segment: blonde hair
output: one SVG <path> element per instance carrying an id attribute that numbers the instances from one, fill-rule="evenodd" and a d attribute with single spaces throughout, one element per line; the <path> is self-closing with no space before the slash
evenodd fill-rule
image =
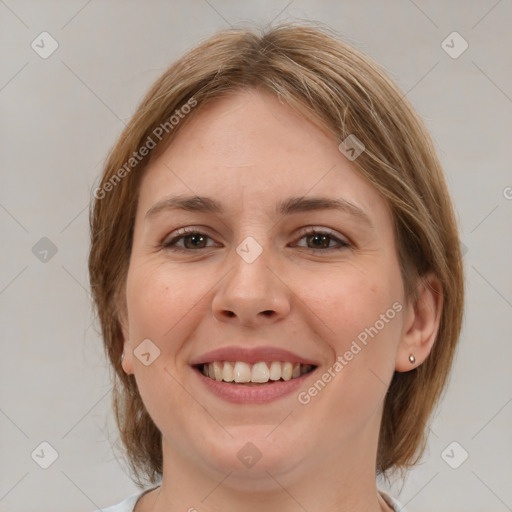
<path id="1" fill-rule="evenodd" d="M 336 136 L 339 142 L 354 133 L 366 148 L 353 163 L 357 171 L 380 192 L 390 206 L 394 221 L 399 261 L 407 297 L 415 301 L 418 281 L 431 271 L 443 285 L 443 304 L 437 339 L 427 360 L 413 371 L 394 374 L 385 402 L 380 432 L 376 466 L 377 473 L 406 468 L 416 463 L 424 450 L 428 421 L 442 393 L 452 362 L 461 327 L 464 297 L 464 277 L 457 225 L 442 168 L 428 132 L 405 96 L 372 59 L 324 29 L 287 23 L 259 33 L 249 30 L 235 29 L 218 32 L 179 59 L 151 87 L 110 153 L 90 215 L 91 245 L 89 260 L 90 281 L 94 303 L 100 320 L 105 350 L 114 371 L 113 406 L 120 435 L 134 479 L 142 487 L 144 479 L 156 484 L 163 470 L 161 434 L 145 409 L 133 375 L 126 375 L 120 364 L 122 349 L 121 320 L 125 310 L 124 288 L 129 264 L 138 192 L 144 168 L 172 142 L 173 137 L 207 103 L 229 92 L 247 88 L 265 88 L 277 94 L 299 112 Z M 126 164 L 163 124 L 192 99 L 196 106 L 177 124 L 167 130 L 155 149 L 128 168 Z"/>

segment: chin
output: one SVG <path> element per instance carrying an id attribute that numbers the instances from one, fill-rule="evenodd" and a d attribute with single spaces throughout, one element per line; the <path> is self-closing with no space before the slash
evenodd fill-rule
<path id="1" fill-rule="evenodd" d="M 271 481 L 267 483 L 269 489 L 275 488 L 276 483 L 269 475 L 275 476 L 288 473 L 293 470 L 303 462 L 305 457 L 304 451 L 298 451 L 296 446 L 304 446 L 304 443 L 299 443 L 282 428 L 282 436 L 277 435 L 277 430 L 271 434 L 272 430 L 276 429 L 276 425 L 262 425 L 258 426 L 226 428 L 233 435 L 227 439 L 211 440 L 208 444 L 210 448 L 208 452 L 203 455 L 204 461 L 212 470 L 220 472 L 225 475 L 231 473 L 229 479 L 232 483 L 237 482 L 237 488 L 251 490 L 255 481 L 260 480 L 262 484 L 270 478 Z"/>

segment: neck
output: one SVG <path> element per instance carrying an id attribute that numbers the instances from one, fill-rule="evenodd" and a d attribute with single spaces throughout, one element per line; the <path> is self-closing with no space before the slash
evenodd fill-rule
<path id="1" fill-rule="evenodd" d="M 265 508 L 282 512 L 295 512 L 300 509 L 310 512 L 346 512 L 356 510 L 363 512 L 379 512 L 392 510 L 377 493 L 372 450 L 359 449 L 355 447 L 328 456 L 318 457 L 293 468 L 281 471 L 263 465 L 257 470 L 259 464 L 244 472 L 234 468 L 230 471 L 220 472 L 216 468 L 198 464 L 193 460 L 172 449 L 169 444 L 164 443 L 164 472 L 161 486 L 141 499 L 135 510 L 139 512 L 167 512 L 177 510 L 192 512 L 217 512 L 221 511 L 258 512 Z"/>

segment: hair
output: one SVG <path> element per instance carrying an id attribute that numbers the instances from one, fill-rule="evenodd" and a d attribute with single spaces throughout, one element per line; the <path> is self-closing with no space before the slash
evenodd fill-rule
<path id="1" fill-rule="evenodd" d="M 442 285 L 442 307 L 437 337 L 428 358 L 419 367 L 407 372 L 395 372 L 385 399 L 378 444 L 376 473 L 382 475 L 405 470 L 417 463 L 425 449 L 429 419 L 440 399 L 450 371 L 462 323 L 464 296 L 463 264 L 456 219 L 441 165 L 429 133 L 405 95 L 376 62 L 327 29 L 302 24 L 286 23 L 257 32 L 251 29 L 231 29 L 218 32 L 191 50 L 169 67 L 151 87 L 109 154 L 90 212 L 91 245 L 88 264 L 93 301 L 100 321 L 105 352 L 113 368 L 113 407 L 116 421 L 133 480 L 141 487 L 144 480 L 155 483 L 161 478 L 163 469 L 162 436 L 144 407 L 134 376 L 124 373 L 120 360 L 123 349 L 121 323 L 126 311 L 125 285 L 129 266 L 138 193 L 144 170 L 172 141 L 175 134 L 208 103 L 232 91 L 262 88 L 276 94 L 299 113 L 336 137 L 339 143 L 353 133 L 366 147 L 352 163 L 356 171 L 380 193 L 390 208 L 394 224 L 398 257 L 407 300 L 417 301 L 417 286 L 429 272 L 437 277 Z M 158 144 L 143 158 L 137 157 L 149 140 L 158 139 Z M 169 119 L 187 111 L 176 124 Z"/>

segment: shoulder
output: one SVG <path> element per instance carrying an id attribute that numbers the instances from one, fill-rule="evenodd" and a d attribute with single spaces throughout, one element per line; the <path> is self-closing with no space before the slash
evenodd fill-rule
<path id="1" fill-rule="evenodd" d="M 380 494 L 387 503 L 392 508 L 394 512 L 407 512 L 403 505 L 402 505 L 394 498 L 385 492 L 381 490 L 378 490 Z"/>
<path id="2" fill-rule="evenodd" d="M 99 509 L 93 512 L 133 512 L 135 505 L 139 498 L 147 491 L 141 491 L 126 498 L 121 502 L 115 505 L 110 506 L 106 508 Z"/>

